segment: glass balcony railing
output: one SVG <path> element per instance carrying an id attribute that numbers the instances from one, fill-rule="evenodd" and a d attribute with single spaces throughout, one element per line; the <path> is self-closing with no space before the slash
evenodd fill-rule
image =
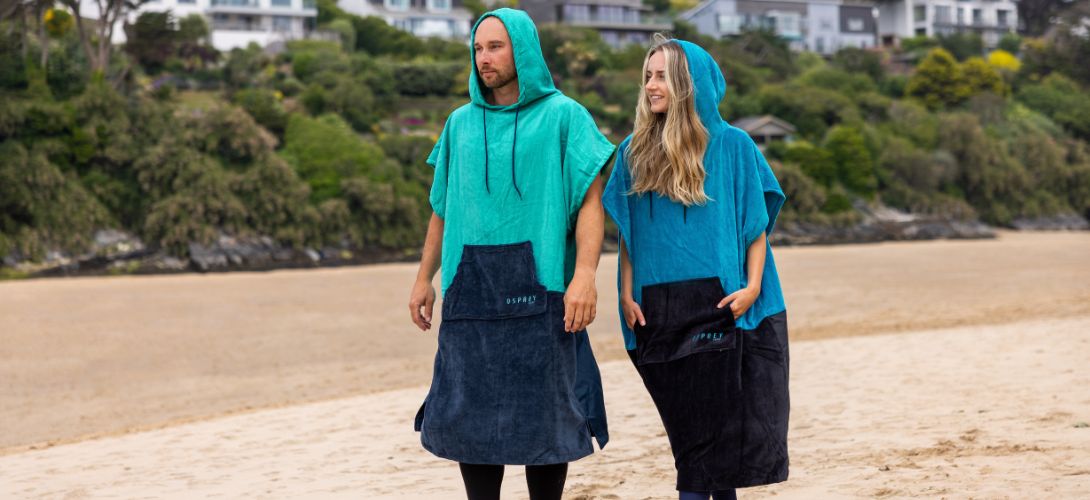
<path id="1" fill-rule="evenodd" d="M 229 7 L 262 8 L 269 7 L 278 9 L 301 8 L 305 10 L 312 10 L 316 9 L 316 0 L 210 0 L 211 7 Z"/>
<path id="2" fill-rule="evenodd" d="M 245 7 L 258 8 L 261 6 L 258 0 L 211 0 L 211 6 Z"/>

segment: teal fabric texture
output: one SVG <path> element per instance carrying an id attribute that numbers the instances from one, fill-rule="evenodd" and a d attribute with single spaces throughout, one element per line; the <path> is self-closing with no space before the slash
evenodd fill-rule
<path id="1" fill-rule="evenodd" d="M 441 288 L 444 294 L 454 278 L 464 245 L 495 245 L 531 241 L 539 279 L 548 291 L 564 292 L 574 272 L 575 256 L 574 227 L 587 190 L 616 149 L 600 132 L 586 109 L 556 89 L 541 52 L 537 29 L 524 11 L 502 8 L 484 14 L 473 28 L 474 35 L 482 21 L 492 16 L 503 22 L 510 36 L 520 91 L 518 101 L 505 107 L 488 103 L 484 95 L 487 90 L 478 77 L 474 52 L 470 50 L 473 68 L 469 83 L 471 101 L 452 112 L 427 162 L 436 168 L 429 200 L 434 211 L 444 222 Z"/>

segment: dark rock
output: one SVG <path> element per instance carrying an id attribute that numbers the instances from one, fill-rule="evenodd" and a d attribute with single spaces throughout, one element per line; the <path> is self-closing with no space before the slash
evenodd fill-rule
<path id="1" fill-rule="evenodd" d="M 1020 230 L 1085 230 L 1090 229 L 1090 222 L 1085 218 L 1072 213 L 1058 215 L 1015 219 L 1011 224 L 1013 228 Z"/>
<path id="2" fill-rule="evenodd" d="M 219 248 L 215 245 L 207 247 L 198 243 L 190 243 L 188 246 L 190 260 L 196 269 L 202 272 L 226 268 L 228 264 L 228 259 L 226 254 Z"/>

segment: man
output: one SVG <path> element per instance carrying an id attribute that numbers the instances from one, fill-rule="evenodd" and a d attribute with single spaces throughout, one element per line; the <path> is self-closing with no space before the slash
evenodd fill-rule
<path id="1" fill-rule="evenodd" d="M 413 322 L 424 331 L 431 328 L 435 291 L 431 280 L 441 266 L 444 300 L 432 386 L 415 421 L 424 447 L 438 456 L 459 462 L 469 498 L 498 498 L 505 464 L 525 465 L 531 499 L 561 498 L 568 463 L 593 453 L 592 436 L 604 447 L 608 439 L 599 372 L 584 328 L 596 318 L 595 276 L 604 226 L 600 171 L 613 155 L 614 147 L 598 130 L 587 110 L 555 88 L 544 60 L 534 24 L 524 12 L 505 8 L 485 13 L 473 27 L 471 56 L 474 70 L 469 83 L 471 102 L 452 112 L 427 162 L 436 168 L 430 198 L 433 212 L 409 306 Z"/>

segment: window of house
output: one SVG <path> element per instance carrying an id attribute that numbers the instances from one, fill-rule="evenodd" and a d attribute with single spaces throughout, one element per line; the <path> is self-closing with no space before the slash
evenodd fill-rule
<path id="1" fill-rule="evenodd" d="M 997 22 L 999 26 L 1004 27 L 1008 26 L 1009 20 L 1009 11 L 1000 9 L 996 11 L 997 17 Z"/>
<path id="2" fill-rule="evenodd" d="M 864 25 L 865 27 L 864 19 L 852 17 L 847 20 L 847 26 L 849 31 L 855 32 L 859 32 L 864 31 Z"/>
<path id="3" fill-rule="evenodd" d="M 601 22 L 616 23 L 624 23 L 624 9 L 620 6 L 599 6 L 598 11 L 598 19 Z"/>
<path id="4" fill-rule="evenodd" d="M 567 21 L 589 21 L 590 19 L 589 7 L 586 5 L 581 5 L 565 4 L 563 7 L 563 18 Z"/>
<path id="5" fill-rule="evenodd" d="M 272 16 L 272 27 L 273 31 L 280 32 L 287 32 L 291 31 L 291 17 L 287 16 Z"/>
<path id="6" fill-rule="evenodd" d="M 797 37 L 801 36 L 801 26 L 799 14 L 794 12 L 780 12 L 775 14 L 773 18 L 778 34 L 785 37 Z"/>
<path id="7" fill-rule="evenodd" d="M 428 0 L 427 2 L 429 10 L 438 11 L 449 11 L 451 8 L 451 4 L 450 0 Z"/>
<path id="8" fill-rule="evenodd" d="M 271 6 L 276 7 L 291 7 L 292 5 L 292 0 L 271 0 Z"/>
<path id="9" fill-rule="evenodd" d="M 915 5 L 913 10 L 914 14 L 913 17 L 915 22 L 921 22 L 926 21 L 926 5 Z"/>
<path id="10" fill-rule="evenodd" d="M 717 26 L 719 34 L 731 35 L 740 33 L 741 29 L 741 20 L 740 16 L 731 14 L 721 14 L 717 16 Z"/>
<path id="11" fill-rule="evenodd" d="M 407 10 L 410 6 L 410 0 L 384 0 L 385 7 L 391 10 L 401 10 L 399 11 Z"/>
<path id="12" fill-rule="evenodd" d="M 982 13 L 982 9 L 972 9 L 972 20 L 974 25 L 979 25 L 983 23 Z"/>

